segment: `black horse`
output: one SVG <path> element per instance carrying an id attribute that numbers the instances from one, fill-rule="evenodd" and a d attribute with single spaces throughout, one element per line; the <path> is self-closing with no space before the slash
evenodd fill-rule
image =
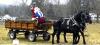
<path id="1" fill-rule="evenodd" d="M 61 18 L 56 22 L 53 24 L 54 30 L 53 34 L 52 35 L 52 42 L 54 45 L 54 37 L 56 34 L 57 38 L 57 43 L 59 43 L 60 38 L 59 37 L 61 32 L 64 32 L 64 38 L 65 40 L 63 41 L 67 42 L 66 37 L 66 33 L 73 33 L 73 44 L 77 44 L 78 43 L 80 38 L 79 33 L 80 32 L 83 38 L 83 43 L 86 44 L 84 34 L 84 30 L 86 26 L 85 22 L 86 23 L 87 22 L 91 22 L 91 19 L 88 14 L 87 16 L 87 13 L 83 13 L 83 11 L 80 12 L 76 15 L 68 19 L 65 19 Z M 89 17 L 89 18 L 88 19 L 88 17 Z"/>
<path id="2" fill-rule="evenodd" d="M 83 22 L 79 23 L 80 27 L 80 32 L 83 38 L 83 43 L 86 44 L 85 38 L 84 35 L 84 31 L 86 27 L 86 23 L 92 24 L 91 16 L 90 16 L 88 12 L 84 12 L 85 16 L 85 22 Z M 78 43 L 80 38 L 79 33 L 77 33 L 74 39 L 76 41 L 75 45 L 76 44 Z"/>

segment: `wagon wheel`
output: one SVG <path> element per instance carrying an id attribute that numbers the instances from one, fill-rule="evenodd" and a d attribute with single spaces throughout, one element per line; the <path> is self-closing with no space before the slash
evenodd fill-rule
<path id="1" fill-rule="evenodd" d="M 10 38 L 11 39 L 15 39 L 16 37 L 16 32 L 15 32 L 11 30 L 8 32 L 8 34 Z"/>
<path id="2" fill-rule="evenodd" d="M 36 41 L 36 34 L 32 33 L 31 32 L 28 36 L 28 39 L 33 42 Z"/>
<path id="3" fill-rule="evenodd" d="M 29 32 L 30 31 L 26 31 L 24 34 L 25 38 L 28 38 Z"/>
<path id="4" fill-rule="evenodd" d="M 46 31 L 43 35 L 43 39 L 46 41 L 49 41 L 50 39 L 50 34 L 47 32 Z"/>

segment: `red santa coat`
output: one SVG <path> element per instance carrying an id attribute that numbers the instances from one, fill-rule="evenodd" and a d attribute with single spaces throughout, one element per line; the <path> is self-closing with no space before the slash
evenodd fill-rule
<path id="1" fill-rule="evenodd" d="M 45 23 L 45 18 L 43 17 L 39 18 L 38 19 L 38 23 Z M 36 9 L 32 7 L 31 11 L 32 13 L 32 18 L 36 18 L 36 17 L 34 10 L 35 11 L 34 9 Z"/>
<path id="2" fill-rule="evenodd" d="M 31 10 L 32 14 L 32 18 L 35 18 L 36 17 L 34 11 L 34 10 L 33 6 Z"/>

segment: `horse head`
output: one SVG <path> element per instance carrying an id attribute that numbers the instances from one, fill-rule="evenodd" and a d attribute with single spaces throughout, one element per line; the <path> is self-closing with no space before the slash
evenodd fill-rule
<path id="1" fill-rule="evenodd" d="M 88 15 L 90 14 L 86 12 L 86 23 L 92 24 L 92 20 L 90 15 Z"/>
<path id="2" fill-rule="evenodd" d="M 85 13 L 84 15 L 83 11 L 81 11 L 77 13 L 74 17 L 74 18 L 77 22 L 78 23 L 84 23 L 85 21 Z"/>
<path id="3" fill-rule="evenodd" d="M 92 21 L 91 17 L 88 12 L 80 11 L 75 17 L 76 21 L 80 23 L 90 23 L 91 25 Z"/>

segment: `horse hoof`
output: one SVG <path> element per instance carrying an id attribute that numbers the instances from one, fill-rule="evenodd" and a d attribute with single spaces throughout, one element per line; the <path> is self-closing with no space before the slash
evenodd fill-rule
<path id="1" fill-rule="evenodd" d="M 86 45 L 86 42 L 84 42 L 84 45 Z"/>
<path id="2" fill-rule="evenodd" d="M 75 43 L 73 43 L 73 45 L 78 45 Z"/>
<path id="3" fill-rule="evenodd" d="M 83 44 L 86 45 L 86 43 Z"/>
<path id="4" fill-rule="evenodd" d="M 55 43 L 52 43 L 52 45 L 55 45 Z"/>
<path id="5" fill-rule="evenodd" d="M 55 44 L 53 41 L 52 44 Z"/>
<path id="6" fill-rule="evenodd" d="M 58 41 L 57 43 L 59 43 Z"/>
<path id="7" fill-rule="evenodd" d="M 58 40 L 57 43 L 60 43 Z"/>
<path id="8" fill-rule="evenodd" d="M 58 41 L 57 39 L 57 43 L 61 43 Z"/>
<path id="9" fill-rule="evenodd" d="M 65 43 L 68 43 L 68 41 L 65 41 Z"/>
<path id="10" fill-rule="evenodd" d="M 84 42 L 84 45 L 86 45 L 86 42 Z"/>

